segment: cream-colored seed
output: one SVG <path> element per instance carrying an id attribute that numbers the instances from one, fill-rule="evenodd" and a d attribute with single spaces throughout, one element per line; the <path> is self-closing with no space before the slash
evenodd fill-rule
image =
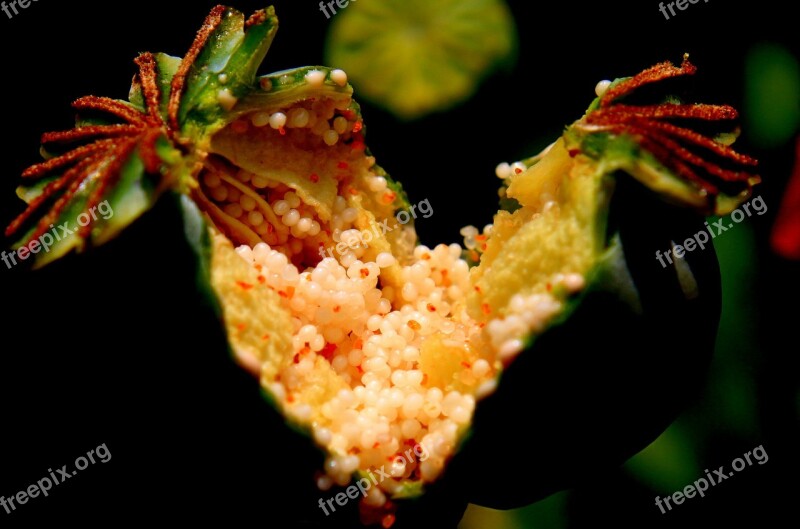
<path id="1" fill-rule="evenodd" d="M 248 221 L 251 225 L 256 226 L 260 225 L 264 220 L 262 213 L 258 211 L 251 211 L 248 215 Z"/>
<path id="2" fill-rule="evenodd" d="M 346 118 L 339 116 L 334 119 L 333 126 L 333 130 L 339 135 L 343 134 L 347 131 L 348 127 L 348 122 Z"/>
<path id="3" fill-rule="evenodd" d="M 292 208 L 299 208 L 301 201 L 299 197 L 296 193 L 292 192 L 288 192 L 284 195 L 284 199 L 288 204 Z"/>
<path id="4" fill-rule="evenodd" d="M 306 82 L 313 87 L 321 87 L 325 80 L 325 73 L 321 71 L 317 70 L 310 70 L 305 76 Z"/>
<path id="5" fill-rule="evenodd" d="M 243 169 L 241 169 L 235 174 L 236 179 L 243 183 L 247 183 L 251 180 L 252 176 L 252 173 Z"/>
<path id="6" fill-rule="evenodd" d="M 321 136 L 329 130 L 330 130 L 329 123 L 324 119 L 320 118 L 311 128 L 312 133 L 318 136 Z"/>
<path id="7" fill-rule="evenodd" d="M 346 72 L 340 69 L 335 69 L 331 71 L 330 76 L 331 80 L 335 82 L 338 86 L 345 86 L 347 83 L 347 76 Z"/>
<path id="8" fill-rule="evenodd" d="M 215 187 L 211 190 L 211 195 L 214 200 L 218 202 L 222 202 L 226 200 L 228 196 L 228 188 L 223 185 Z"/>
<path id="9" fill-rule="evenodd" d="M 277 200 L 272 206 L 273 211 L 276 215 L 281 216 L 285 215 L 291 209 L 288 203 L 284 200 Z"/>
<path id="10" fill-rule="evenodd" d="M 292 209 L 284 215 L 283 214 L 282 220 L 283 224 L 290 227 L 295 225 L 300 219 L 300 215 L 298 211 L 294 209 Z"/>
<path id="11" fill-rule="evenodd" d="M 301 128 L 306 127 L 309 123 L 309 112 L 304 108 L 296 108 L 289 112 L 289 121 L 288 123 L 290 127 Z"/>
<path id="12" fill-rule="evenodd" d="M 270 123 L 270 114 L 266 112 L 255 112 L 251 117 L 251 123 L 256 127 L 263 127 Z"/>
<path id="13" fill-rule="evenodd" d="M 226 205 L 223 209 L 224 209 L 225 213 L 235 218 L 241 217 L 243 213 L 243 210 L 240 205 L 235 203 L 231 203 Z"/>
<path id="14" fill-rule="evenodd" d="M 327 146 L 332 146 L 338 143 L 339 138 L 339 134 L 336 130 L 329 129 L 323 133 L 323 139 Z"/>
<path id="15" fill-rule="evenodd" d="M 271 128 L 275 129 L 279 129 L 285 126 L 287 121 L 287 117 L 284 113 L 280 112 L 276 112 L 269 117 L 269 124 Z"/>
<path id="16" fill-rule="evenodd" d="M 256 206 L 256 202 L 253 198 L 248 195 L 242 195 L 239 202 L 241 206 L 244 211 L 252 211 Z"/>
<path id="17" fill-rule="evenodd" d="M 221 181 L 218 175 L 214 173 L 209 172 L 204 175 L 204 182 L 207 187 L 211 189 L 215 188 L 221 185 Z"/>

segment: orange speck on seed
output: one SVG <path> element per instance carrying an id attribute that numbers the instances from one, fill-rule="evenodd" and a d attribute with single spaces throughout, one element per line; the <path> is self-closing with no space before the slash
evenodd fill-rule
<path id="1" fill-rule="evenodd" d="M 467 368 L 465 369 L 469 369 L 471 368 L 471 364 L 465 361 L 462 361 L 461 363 L 462 367 Z"/>
<path id="2" fill-rule="evenodd" d="M 482 251 L 486 251 L 488 246 L 487 243 L 482 243 L 481 245 L 481 249 Z"/>
<path id="3" fill-rule="evenodd" d="M 237 281 L 237 285 L 241 287 L 241 288 L 245 290 L 249 290 L 253 288 L 254 285 L 241 281 Z"/>
<path id="4" fill-rule="evenodd" d="M 289 298 L 292 298 L 295 292 L 295 287 L 291 286 L 287 287 L 287 294 Z"/>
<path id="5" fill-rule="evenodd" d="M 365 278 L 369 276 L 369 271 L 367 268 L 364 268 L 360 269 L 360 274 L 362 278 Z"/>
<path id="6" fill-rule="evenodd" d="M 266 283 L 266 279 L 263 275 L 259 275 L 257 279 L 260 284 L 264 284 Z"/>
<path id="7" fill-rule="evenodd" d="M 427 310 L 431 312 L 435 312 L 437 310 L 435 306 L 434 305 L 429 303 L 428 305 L 427 303 Z"/>
<path id="8" fill-rule="evenodd" d="M 420 257 L 424 260 L 430 260 L 431 258 L 430 254 L 426 253 L 425 253 Z"/>
<path id="9" fill-rule="evenodd" d="M 245 323 L 240 323 L 236 325 L 236 327 L 240 332 L 244 331 L 247 327 L 247 324 Z"/>
<path id="10" fill-rule="evenodd" d="M 353 127 L 353 132 L 356 133 L 360 131 L 363 127 L 363 122 L 359 120 L 359 121 L 356 122 Z"/>
<path id="11" fill-rule="evenodd" d="M 283 298 L 287 298 L 288 296 L 286 292 L 281 290 L 282 291 L 278 291 L 279 296 Z"/>
<path id="12" fill-rule="evenodd" d="M 232 130 L 237 133 L 243 133 L 247 131 L 248 130 L 248 126 L 246 122 L 240 120 L 236 120 L 231 126 Z"/>
<path id="13" fill-rule="evenodd" d="M 382 199 L 385 204 L 391 204 L 396 198 L 396 193 L 391 191 L 386 193 L 385 193 Z"/>
<path id="14" fill-rule="evenodd" d="M 480 293 L 482 292 L 480 287 L 479 286 L 475 286 L 474 289 L 476 292 Z"/>
<path id="15" fill-rule="evenodd" d="M 269 340 L 270 338 L 270 337 L 269 333 L 267 333 L 262 336 L 262 340 Z"/>
<path id="16" fill-rule="evenodd" d="M 333 312 L 337 313 L 340 312 L 342 306 L 336 305 L 333 310 Z"/>
<path id="17" fill-rule="evenodd" d="M 336 344 L 328 343 L 326 343 L 322 350 L 320 350 L 319 354 L 326 358 L 330 359 L 332 357 L 333 353 L 337 348 Z"/>
<path id="18" fill-rule="evenodd" d="M 311 182 L 315 183 L 319 182 L 319 177 L 316 173 L 312 173 L 309 178 L 310 178 Z"/>
<path id="19" fill-rule="evenodd" d="M 375 442 L 373 446 L 373 449 L 375 449 L 379 448 L 380 444 L 379 442 Z"/>
<path id="20" fill-rule="evenodd" d="M 481 242 L 486 241 L 487 238 L 486 235 L 482 234 L 474 237 L 475 240 Z"/>
<path id="21" fill-rule="evenodd" d="M 484 303 L 483 305 L 482 303 L 482 312 L 487 315 L 491 314 L 491 309 L 488 303 Z"/>
<path id="22" fill-rule="evenodd" d="M 518 168 L 515 168 L 515 174 L 519 174 L 522 173 L 522 169 Z"/>
<path id="23" fill-rule="evenodd" d="M 546 285 L 546 289 L 548 292 L 552 291 L 552 285 L 551 283 L 547 283 Z"/>
<path id="24" fill-rule="evenodd" d="M 360 338 L 356 340 L 353 345 L 353 348 L 357 349 L 361 349 L 363 345 L 363 341 Z"/>
<path id="25" fill-rule="evenodd" d="M 410 328 L 415 331 L 421 330 L 421 326 L 417 321 L 413 320 L 409 320 L 407 324 L 409 328 Z"/>
<path id="26" fill-rule="evenodd" d="M 348 190 L 351 195 L 356 196 L 359 194 L 358 190 L 352 187 L 350 187 L 349 190 Z"/>

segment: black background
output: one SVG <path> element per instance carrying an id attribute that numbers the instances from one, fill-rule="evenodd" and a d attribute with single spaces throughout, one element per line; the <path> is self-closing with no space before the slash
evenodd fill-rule
<path id="1" fill-rule="evenodd" d="M 0 509 L 0 527 L 48 517 L 109 524 L 117 520 L 203 520 L 206 513 L 261 513 L 266 521 L 292 505 L 276 502 L 290 485 L 285 473 L 299 474 L 316 464 L 310 452 L 308 464 L 290 466 L 279 442 L 286 435 L 265 426 L 269 408 L 260 400 L 258 386 L 224 355 L 224 340 L 203 296 L 194 287 L 192 259 L 180 242 L 179 219 L 163 205 L 114 242 L 86 256 L 74 256 L 36 273 L 0 266 L 2 305 L 0 358 L 0 493 L 7 497 L 104 442 L 113 456 L 109 463 L 95 465 L 8 515 Z M 496 207 L 495 164 L 535 153 L 586 109 L 598 80 L 632 74 L 663 59 L 677 61 L 688 51 L 701 72 L 693 82 L 697 100 L 742 105 L 742 56 L 753 42 L 777 41 L 796 49 L 796 19 L 770 2 L 724 3 L 717 0 L 693 5 L 667 22 L 653 0 L 634 2 L 557 3 L 511 2 L 520 33 L 519 60 L 514 71 L 490 79 L 472 101 L 450 112 L 412 123 L 401 122 L 365 103 L 368 143 L 382 166 L 404 183 L 413 204 L 428 198 L 436 215 L 417 224 L 423 242 L 456 242 L 461 225 L 488 223 Z M 69 102 L 87 93 L 125 99 L 134 70 L 133 58 L 144 49 L 182 56 L 213 2 L 197 1 L 180 9 L 167 2 L 143 1 L 132 3 L 39 0 L 10 20 L 0 13 L 0 49 L 3 57 L 0 217 L 4 224 L 23 209 L 13 193 L 21 170 L 38 160 L 38 137 L 42 132 L 70 128 L 73 115 Z M 651 496 L 618 476 L 599 476 L 576 493 L 574 527 L 591 527 L 599 520 L 621 526 L 682 527 L 691 520 L 720 524 L 752 518 L 762 527 L 777 527 L 779 513 L 796 494 L 797 419 L 785 400 L 796 377 L 797 267 L 767 255 L 766 235 L 777 207 L 756 224 L 765 266 L 754 302 L 763 307 L 761 339 L 770 377 L 760 391 L 763 428 L 779 455 L 767 465 L 666 520 L 653 509 Z M 275 1 L 282 25 L 262 72 L 321 62 L 328 21 L 311 0 Z M 791 150 L 761 151 L 744 141 L 739 149 L 761 157 L 766 203 L 777 204 L 792 161 Z M 241 1 L 235 6 L 249 13 L 263 4 Z"/>

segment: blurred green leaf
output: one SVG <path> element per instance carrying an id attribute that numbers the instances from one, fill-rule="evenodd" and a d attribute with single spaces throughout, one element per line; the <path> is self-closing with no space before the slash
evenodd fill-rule
<path id="1" fill-rule="evenodd" d="M 796 58 L 787 50 L 776 44 L 760 44 L 751 49 L 746 59 L 745 104 L 747 127 L 747 133 L 754 142 L 764 147 L 775 147 L 786 143 L 794 134 L 800 124 L 800 67 Z"/>
<path id="2" fill-rule="evenodd" d="M 469 504 L 464 516 L 458 527 L 460 529 L 484 529 L 490 527 L 494 529 L 518 529 L 519 527 L 510 511 L 505 511 L 497 510 L 471 504 Z"/>
<path id="3" fill-rule="evenodd" d="M 514 21 L 508 6 L 501 0 L 370 0 L 350 4 L 333 18 L 326 48 L 326 62 L 347 71 L 360 96 L 371 100 L 403 119 L 417 118 L 431 112 L 444 110 L 468 99 L 475 91 L 480 81 L 498 67 L 511 65 L 515 56 L 517 39 Z"/>
<path id="4" fill-rule="evenodd" d="M 756 326 L 757 316 L 753 301 L 756 297 L 754 289 L 758 263 L 753 259 L 758 253 L 752 223 L 756 217 L 746 219 L 713 240 L 717 252 L 722 279 L 723 307 L 708 393 L 706 412 L 711 420 L 742 437 L 754 437 L 758 427 L 757 421 L 756 384 L 753 367 L 757 359 Z M 731 219 L 725 218 L 724 223 L 729 224 Z"/>
<path id="5" fill-rule="evenodd" d="M 696 479 L 701 473 L 697 458 L 698 449 L 696 433 L 687 428 L 682 421 L 678 421 L 667 429 L 659 438 L 625 464 L 624 468 L 641 482 L 660 493 L 669 494 L 682 488 Z"/>
<path id="6" fill-rule="evenodd" d="M 563 491 L 528 506 L 511 511 L 520 525 L 518 526 L 530 529 L 566 529 L 568 524 L 567 511 L 567 502 L 571 491 Z"/>

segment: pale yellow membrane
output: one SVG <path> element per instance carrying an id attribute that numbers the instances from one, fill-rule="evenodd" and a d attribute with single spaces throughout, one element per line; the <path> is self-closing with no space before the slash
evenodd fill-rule
<path id="1" fill-rule="evenodd" d="M 507 192 L 508 197 L 516 199 L 522 207 L 511 214 L 501 210 L 495 217 L 492 230 L 479 265 L 471 270 L 471 281 L 476 288 L 471 292 L 468 301 L 471 316 L 481 321 L 508 315 L 510 301 L 514 295 L 525 296 L 550 293 L 557 285 L 559 277 L 568 274 L 584 274 L 593 263 L 599 249 L 597 237 L 597 195 L 602 192 L 603 181 L 597 178 L 592 164 L 570 157 L 560 139 L 538 163 L 520 174 L 512 176 Z"/>

